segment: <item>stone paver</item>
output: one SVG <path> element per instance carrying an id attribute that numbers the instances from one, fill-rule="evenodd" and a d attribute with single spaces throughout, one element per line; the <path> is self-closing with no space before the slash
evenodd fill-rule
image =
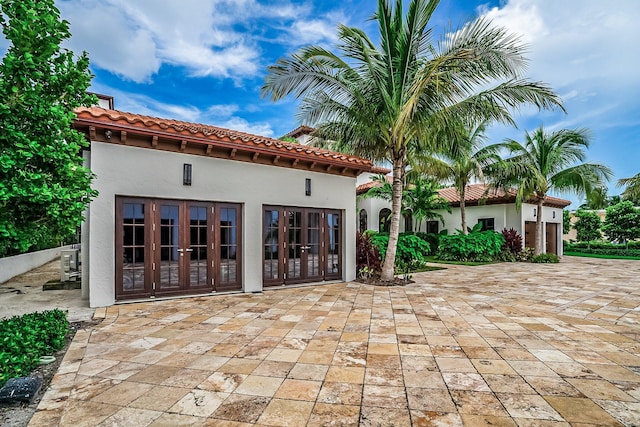
<path id="1" fill-rule="evenodd" d="M 640 261 L 598 260 L 567 257 L 558 265 L 502 264 L 473 267 L 452 266 L 446 270 L 414 274 L 415 283 L 404 287 L 377 287 L 356 283 L 311 286 L 229 296 L 216 296 L 120 305 L 97 311 L 105 320 L 91 330 L 79 331 L 29 426 L 71 425 L 146 425 L 393 426 L 472 426 L 489 425 L 520 426 L 640 426 Z"/>

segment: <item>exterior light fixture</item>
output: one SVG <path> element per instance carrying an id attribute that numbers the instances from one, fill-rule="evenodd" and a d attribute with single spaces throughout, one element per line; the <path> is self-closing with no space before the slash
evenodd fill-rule
<path id="1" fill-rule="evenodd" d="M 555 209 L 552 213 L 552 218 L 554 218 L 555 220 L 556 214 Z"/>
<path id="2" fill-rule="evenodd" d="M 305 181 L 305 195 L 307 196 L 311 196 L 311 180 L 310 178 L 306 178 Z"/>
<path id="3" fill-rule="evenodd" d="M 110 130 L 106 130 L 104 133 L 104 134 L 107 139 L 111 139 L 112 135 L 112 131 Z"/>
<path id="4" fill-rule="evenodd" d="M 191 186 L 192 182 L 192 165 L 190 164 L 183 164 L 183 185 L 190 186 Z"/>
<path id="5" fill-rule="evenodd" d="M 533 217 L 536 217 L 537 213 L 537 209 L 535 207 L 533 210 Z"/>

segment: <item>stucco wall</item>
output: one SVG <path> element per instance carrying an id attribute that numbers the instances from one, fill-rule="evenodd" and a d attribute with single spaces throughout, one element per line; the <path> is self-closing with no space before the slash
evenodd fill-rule
<path id="1" fill-rule="evenodd" d="M 101 194 L 92 202 L 89 214 L 90 222 L 90 248 L 91 258 L 89 262 L 90 300 L 91 307 L 111 305 L 115 302 L 114 288 L 115 276 L 114 245 L 115 195 L 243 203 L 243 288 L 246 293 L 262 290 L 262 208 L 264 204 L 303 207 L 331 208 L 343 210 L 343 232 L 344 240 L 343 263 L 343 280 L 355 279 L 355 235 L 356 225 L 355 202 L 355 178 L 351 178 L 292 169 L 139 148 L 97 142 L 93 142 L 91 149 L 91 164 L 93 172 L 97 175 L 94 186 Z M 183 186 L 182 181 L 183 163 L 193 164 L 192 186 Z M 305 178 L 311 178 L 311 196 L 305 196 Z"/>
<path id="2" fill-rule="evenodd" d="M 494 218 L 494 230 L 499 232 L 506 228 L 513 228 L 520 234 L 524 236 L 526 221 L 536 222 L 533 209 L 537 209 L 536 205 L 524 203 L 519 211 L 514 203 L 506 204 L 483 205 L 477 206 L 466 206 L 466 217 L 467 227 L 473 227 L 481 218 Z M 358 209 L 367 209 L 369 228 L 378 231 L 378 214 L 381 209 L 391 207 L 389 202 L 378 198 L 359 198 L 357 203 Z M 562 209 L 545 206 L 543 210 L 543 222 L 548 223 L 559 223 L 557 231 L 558 255 L 562 254 Z M 445 221 L 445 225 L 440 224 L 439 230 L 447 229 L 449 234 L 454 234 L 457 230 L 462 228 L 461 224 L 460 207 L 453 207 L 450 214 L 444 210 L 436 211 L 442 215 Z M 404 219 L 401 219 L 401 231 L 404 231 Z M 543 232 L 543 248 L 546 243 L 546 236 Z M 423 221 L 422 230 L 427 230 Z"/>

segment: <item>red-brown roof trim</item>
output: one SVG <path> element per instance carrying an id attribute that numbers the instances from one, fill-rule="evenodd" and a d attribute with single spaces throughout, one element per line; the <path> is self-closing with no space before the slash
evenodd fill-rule
<path id="1" fill-rule="evenodd" d="M 356 176 L 362 172 L 370 172 L 374 166 L 371 161 L 362 158 L 313 147 L 289 143 L 274 139 L 218 127 L 169 119 L 165 119 L 96 107 L 81 107 L 76 110 L 75 128 L 86 133 L 91 141 L 96 141 L 221 158 L 252 162 L 340 175 Z"/>
<path id="2" fill-rule="evenodd" d="M 311 134 L 311 133 L 317 129 L 314 128 L 306 125 L 302 125 L 284 135 L 286 137 L 290 137 L 297 138 L 298 136 Z"/>

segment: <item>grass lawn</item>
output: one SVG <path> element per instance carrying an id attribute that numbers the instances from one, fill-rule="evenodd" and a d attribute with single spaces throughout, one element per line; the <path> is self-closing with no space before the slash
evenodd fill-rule
<path id="1" fill-rule="evenodd" d="M 640 260 L 640 257 L 624 256 L 614 255 L 594 254 L 590 254 L 578 252 L 563 252 L 565 253 L 562 255 L 569 256 L 586 257 L 590 258 L 611 259 L 619 259 L 636 260 Z"/>
<path id="2" fill-rule="evenodd" d="M 443 264 L 463 265 L 468 266 L 475 266 L 482 265 L 491 264 L 494 262 L 477 262 L 455 261 L 446 261 L 440 260 L 435 258 L 435 256 L 429 256 L 424 258 L 427 262 Z"/>

